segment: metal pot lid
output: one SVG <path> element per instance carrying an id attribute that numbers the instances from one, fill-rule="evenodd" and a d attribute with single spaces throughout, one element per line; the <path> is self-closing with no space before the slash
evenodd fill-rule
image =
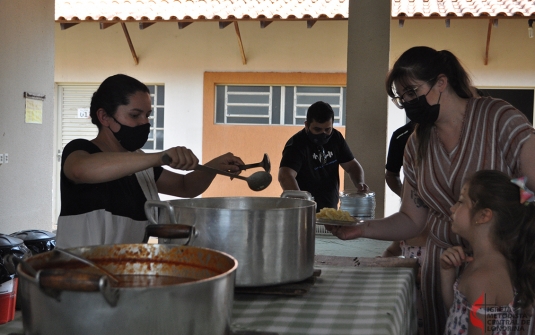
<path id="1" fill-rule="evenodd" d="M 0 248 L 10 248 L 24 244 L 24 242 L 22 239 L 8 235 L 4 234 L 0 234 Z"/>
<path id="2" fill-rule="evenodd" d="M 24 241 L 24 242 L 35 241 L 43 241 L 48 240 L 55 239 L 56 235 L 53 233 L 48 231 L 42 230 L 22 230 L 24 231 L 19 231 L 11 234 L 9 235 L 18 238 Z"/>

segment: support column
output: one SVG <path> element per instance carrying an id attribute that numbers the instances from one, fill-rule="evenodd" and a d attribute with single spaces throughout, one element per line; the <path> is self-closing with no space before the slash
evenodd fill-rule
<path id="1" fill-rule="evenodd" d="M 388 98 L 385 91 L 384 82 L 389 66 L 391 4 L 390 0 L 350 0 L 349 5 L 348 30 L 347 83 L 347 99 L 346 140 L 357 159 L 363 166 L 365 173 L 365 180 L 371 191 L 376 193 L 376 218 L 384 218 L 385 182 L 384 178 L 387 134 L 387 128 Z M 344 179 L 344 189 L 355 189 L 348 175 Z"/>

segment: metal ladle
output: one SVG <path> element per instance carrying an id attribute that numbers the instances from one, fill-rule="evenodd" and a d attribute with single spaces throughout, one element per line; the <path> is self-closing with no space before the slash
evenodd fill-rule
<path id="1" fill-rule="evenodd" d="M 245 170 L 251 168 L 258 167 L 262 167 L 265 171 L 269 173 L 271 168 L 270 160 L 267 154 L 264 154 L 263 159 L 261 162 L 252 164 L 242 165 L 236 165 L 238 166 L 240 170 Z"/>
<path id="2" fill-rule="evenodd" d="M 220 170 L 199 164 L 195 169 L 198 170 L 215 173 L 239 179 L 244 180 L 248 183 L 249 188 L 254 191 L 260 191 L 266 188 L 271 184 L 272 178 L 271 174 L 265 171 L 258 171 L 247 177 L 240 176 L 226 171 Z"/>
<path id="3" fill-rule="evenodd" d="M 249 176 L 245 177 L 225 171 L 198 164 L 195 170 L 199 170 L 223 175 L 233 178 L 244 180 L 248 183 L 249 188 L 254 191 L 260 191 L 268 187 L 272 181 L 272 177 L 269 172 L 263 171 L 256 172 Z M 165 153 L 162 157 L 162 162 L 168 165 L 172 162 L 171 158 Z"/>

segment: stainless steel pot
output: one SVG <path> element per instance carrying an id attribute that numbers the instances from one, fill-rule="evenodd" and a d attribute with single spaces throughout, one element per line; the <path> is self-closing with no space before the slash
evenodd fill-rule
<path id="1" fill-rule="evenodd" d="M 375 192 L 369 192 L 347 191 L 340 194 L 340 210 L 343 210 L 349 212 L 351 216 L 361 219 L 375 219 L 375 207 L 376 209 Z"/>
<path id="2" fill-rule="evenodd" d="M 74 260 L 58 259 L 57 252 L 52 251 L 33 256 L 17 266 L 21 290 L 23 323 L 25 334 L 55 335 L 62 334 L 92 335 L 97 334 L 121 335 L 144 334 L 231 334 L 230 324 L 234 290 L 235 272 L 238 263 L 233 257 L 217 251 L 188 246 L 145 244 L 125 244 L 65 249 L 72 253 L 90 260 L 115 275 L 151 275 L 193 278 L 192 282 L 168 285 L 143 287 L 112 287 L 108 278 L 99 273 L 96 282 L 70 280 L 81 278 L 78 274 L 72 276 Z M 54 277 L 58 270 L 65 270 L 62 275 Z"/>
<path id="3" fill-rule="evenodd" d="M 313 275 L 313 270 L 315 247 L 315 203 L 308 192 L 286 191 L 280 198 L 272 197 L 230 197 L 186 199 L 166 201 L 146 201 L 145 211 L 151 223 L 157 224 L 151 210 L 154 206 L 166 208 L 160 215 L 170 216 L 159 220 L 164 223 L 168 222 L 194 226 L 196 233 L 190 238 L 189 245 L 204 247 L 225 252 L 235 257 L 239 264 L 236 276 L 236 286 L 243 287 L 265 286 L 300 281 Z M 175 239 L 160 239 L 159 243 L 178 243 Z"/>

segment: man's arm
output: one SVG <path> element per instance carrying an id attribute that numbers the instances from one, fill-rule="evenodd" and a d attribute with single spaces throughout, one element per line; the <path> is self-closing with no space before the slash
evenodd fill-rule
<path id="1" fill-rule="evenodd" d="M 400 197 L 401 197 L 401 192 L 402 186 L 400 177 L 399 173 L 395 173 L 388 170 L 386 170 L 385 175 L 385 180 L 390 189 Z"/>
<path id="2" fill-rule="evenodd" d="M 364 183 L 364 171 L 362 167 L 358 161 L 354 158 L 348 162 L 339 164 L 349 175 L 353 183 L 359 192 L 368 192 L 369 190 L 368 186 Z"/>
<path id="3" fill-rule="evenodd" d="M 283 190 L 300 190 L 299 186 L 296 179 L 297 173 L 296 171 L 290 168 L 286 167 L 282 167 L 279 169 L 278 180 Z"/>

